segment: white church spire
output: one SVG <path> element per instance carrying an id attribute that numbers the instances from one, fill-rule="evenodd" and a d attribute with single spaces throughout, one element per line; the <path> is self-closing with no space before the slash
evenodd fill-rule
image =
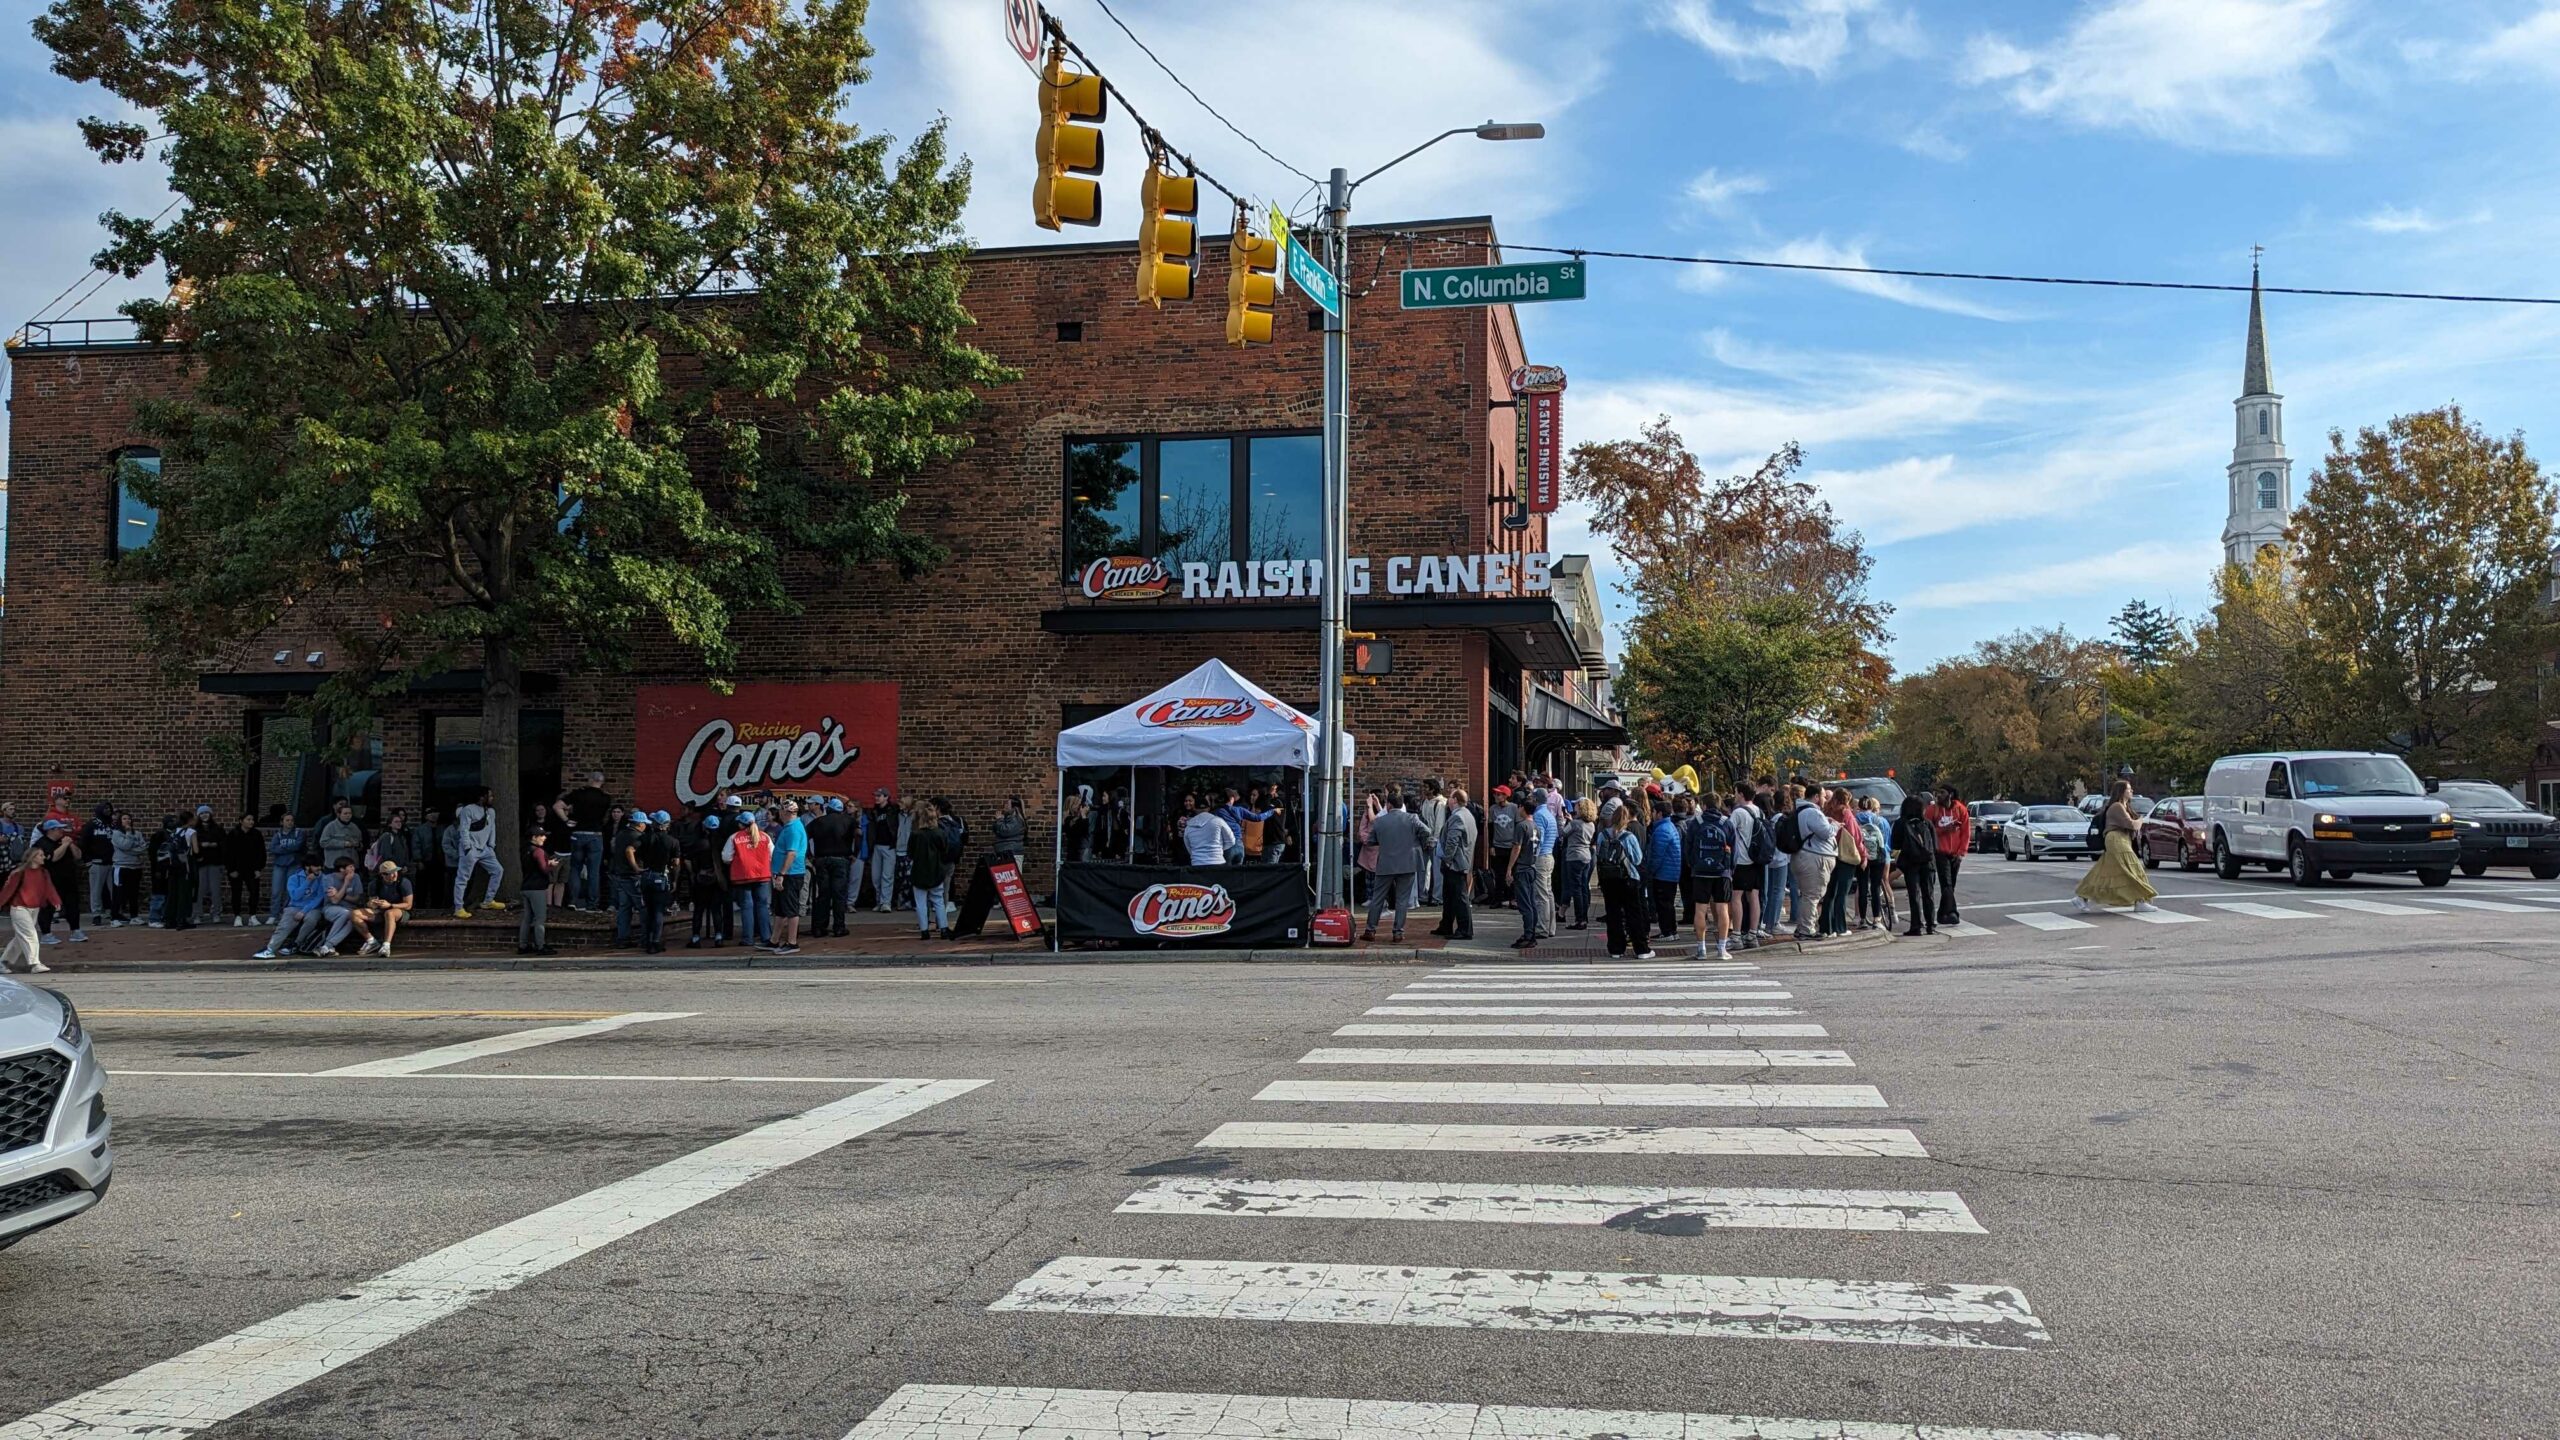
<path id="1" fill-rule="evenodd" d="M 2229 471 L 2229 510 L 2222 537 L 2227 562 L 2246 565 L 2262 547 L 2281 545 L 2291 510 L 2291 465 L 2283 442 L 2283 397 L 2273 392 L 2267 356 L 2263 304 L 2257 263 L 2254 258 L 2242 394 L 2235 402 L 2235 445 Z"/>

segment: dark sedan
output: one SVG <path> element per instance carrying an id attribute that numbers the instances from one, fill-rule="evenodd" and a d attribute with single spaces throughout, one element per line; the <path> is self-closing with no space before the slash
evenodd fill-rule
<path id="1" fill-rule="evenodd" d="M 2187 796 L 2161 799 L 2143 819 L 2140 840 L 2145 865 L 2153 869 L 2164 863 L 2176 863 L 2185 871 L 2194 871 L 2212 863 L 2211 842 L 2204 821 L 2204 803 L 2201 797 Z"/>
<path id="2" fill-rule="evenodd" d="M 2537 880 L 2560 879 L 2560 821 L 2531 808 L 2492 781 L 2452 780 L 2430 787 L 2453 815 L 2461 848 L 2459 866 L 2464 875 L 2477 878 L 2493 866 L 2522 866 Z"/>
<path id="3" fill-rule="evenodd" d="M 2019 803 L 2000 800 L 1986 800 L 1970 806 L 1973 833 L 1971 849 L 1978 853 L 1988 853 L 2001 848 L 2001 835 L 2004 828 L 2023 808 Z"/>

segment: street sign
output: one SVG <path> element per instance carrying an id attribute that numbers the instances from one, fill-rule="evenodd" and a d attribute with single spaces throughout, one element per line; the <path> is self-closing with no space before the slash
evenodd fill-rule
<path id="1" fill-rule="evenodd" d="M 1007 38 L 1013 49 L 1026 65 L 1037 66 L 1043 29 L 1040 6 L 1036 0 L 1003 0 Z"/>
<path id="2" fill-rule="evenodd" d="M 1286 292 L 1285 261 L 1287 252 L 1293 248 L 1291 227 L 1287 215 L 1276 202 L 1269 206 L 1268 216 L 1270 232 L 1278 246 L 1284 262 L 1281 273 L 1275 275 L 1275 297 Z"/>
<path id="3" fill-rule="evenodd" d="M 1286 270 L 1301 290 L 1320 307 L 1337 320 L 1342 316 L 1338 281 L 1308 248 L 1292 243 L 1286 249 Z"/>
<path id="4" fill-rule="evenodd" d="M 1465 307 L 1585 299 L 1587 267 L 1578 260 L 1488 266 L 1406 270 L 1400 273 L 1402 309 Z"/>

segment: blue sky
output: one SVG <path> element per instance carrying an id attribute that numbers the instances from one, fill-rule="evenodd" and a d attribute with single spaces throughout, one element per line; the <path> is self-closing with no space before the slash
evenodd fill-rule
<path id="1" fill-rule="evenodd" d="M 1491 212 L 1511 242 L 1935 268 L 2246 282 L 2250 246 L 2264 244 L 2270 284 L 2559 294 L 2560 3 L 2550 0 L 2131 0 L 1963 5 L 1882 0 L 1269 0 L 1251 7 L 1113 0 L 1114 9 L 1189 81 L 1299 169 L 1367 169 L 1435 131 L 1492 117 L 1546 122 L 1538 145 L 1450 141 L 1362 191 L 1359 220 Z M 1532 357 L 1569 370 L 1568 439 L 1614 439 L 1667 412 L 1711 465 L 1743 470 L 1789 438 L 1805 445 L 1809 472 L 1876 552 L 1876 591 L 1896 605 L 1894 657 L 1912 668 L 2017 627 L 2061 622 L 2088 634 L 2134 595 L 2192 614 L 2204 606 L 2220 523 L 2245 319 L 2244 297 L 1812 277 L 1597 261 L 1588 301 L 1525 310 Z M 2270 346 L 2301 485 L 2329 432 L 2452 400 L 2560 460 L 2560 310 L 2275 297 L 2269 304 Z M 943 115 L 979 178 L 968 223 L 986 244 L 1027 243 L 1032 91 L 1001 36 L 999 0 L 874 0 L 875 79 L 851 98 L 854 117 L 901 136 Z M 85 265 L 100 209 L 161 204 L 153 177 L 94 166 L 69 126 L 94 100 L 46 73 L 25 0 L 7 0 L 11 38 L 0 52 L 0 184 L 14 231 L 0 314 L 30 316 Z M 1085 0 L 1048 6 L 1165 130 L 1219 176 L 1289 203 L 1305 188 L 1186 100 Z M 1562 548 L 1606 550 L 1568 515 Z M 112 286 L 76 313 L 110 313 Z M 1137 153 L 1124 120 L 1113 153 Z"/>

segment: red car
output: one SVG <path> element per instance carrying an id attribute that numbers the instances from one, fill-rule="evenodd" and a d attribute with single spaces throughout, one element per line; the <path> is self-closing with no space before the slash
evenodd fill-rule
<path id="1" fill-rule="evenodd" d="M 2194 871 L 2212 864 L 2213 858 L 2209 834 L 2204 823 L 2204 800 L 2199 796 L 2163 798 L 2142 821 L 2140 840 L 2146 867 L 2156 868 L 2164 862 L 2176 862 L 2183 870 Z"/>

